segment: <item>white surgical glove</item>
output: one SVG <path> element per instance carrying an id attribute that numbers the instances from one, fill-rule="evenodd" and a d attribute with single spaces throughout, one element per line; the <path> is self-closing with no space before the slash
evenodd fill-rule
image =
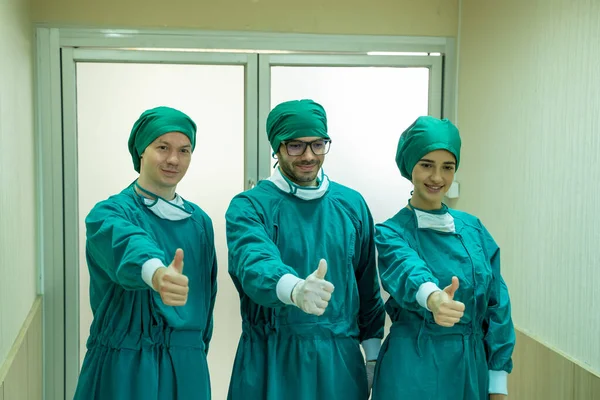
<path id="1" fill-rule="evenodd" d="M 432 293 L 427 300 L 427 305 L 433 314 L 435 322 L 439 325 L 445 327 L 451 327 L 460 322 L 460 319 L 464 316 L 465 306 L 463 303 L 454 300 L 454 296 L 459 287 L 459 281 L 457 277 L 452 277 L 452 284 L 447 286 L 443 291 L 437 291 Z"/>
<path id="2" fill-rule="evenodd" d="M 366 366 L 367 377 L 368 383 L 368 388 L 370 394 L 371 392 L 373 382 L 376 363 L 376 362 L 377 361 L 373 360 L 371 361 L 367 361 Z"/>
<path id="3" fill-rule="evenodd" d="M 304 280 L 300 280 L 295 286 L 291 295 L 291 299 L 294 304 L 306 313 L 320 316 L 324 313 L 335 287 L 329 282 L 324 280 L 327 270 L 327 263 L 323 258 L 319 263 L 317 270 L 310 275 Z"/>

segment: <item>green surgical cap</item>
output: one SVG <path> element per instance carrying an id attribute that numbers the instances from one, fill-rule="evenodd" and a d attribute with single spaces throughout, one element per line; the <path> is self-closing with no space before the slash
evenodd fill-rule
<path id="1" fill-rule="evenodd" d="M 457 127 L 445 118 L 441 120 L 430 116 L 421 116 L 408 128 L 402 133 L 398 145 L 396 156 L 396 163 L 403 177 L 412 181 L 412 172 L 415 166 L 421 158 L 432 151 L 441 150 L 446 150 L 455 156 L 456 160 L 456 168 L 458 169 L 460 158 L 461 139 Z"/>
<path id="2" fill-rule="evenodd" d="M 168 107 L 157 107 L 145 111 L 135 123 L 131 131 L 128 143 L 128 148 L 133 160 L 134 168 L 139 174 L 140 170 L 140 158 L 145 149 L 155 140 L 159 137 L 167 133 L 174 132 L 179 132 L 187 136 L 190 140 L 193 152 L 195 145 L 195 140 L 197 127 L 193 120 L 181 111 Z"/>
<path id="3" fill-rule="evenodd" d="M 327 117 L 324 108 L 319 104 L 311 100 L 294 100 L 281 103 L 271 110 L 267 118 L 266 127 L 268 139 L 274 152 L 278 152 L 281 142 L 297 138 L 306 137 L 321 137 L 329 140 L 327 129 Z"/>

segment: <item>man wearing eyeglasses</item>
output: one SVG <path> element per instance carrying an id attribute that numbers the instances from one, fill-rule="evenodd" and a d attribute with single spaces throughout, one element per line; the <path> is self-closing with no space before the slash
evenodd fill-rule
<path id="1" fill-rule="evenodd" d="M 366 400 L 369 396 L 373 371 L 383 336 L 385 314 L 376 270 L 373 220 L 364 199 L 358 192 L 329 180 L 321 168 L 332 143 L 327 131 L 327 118 L 324 108 L 310 99 L 280 103 L 270 113 L 267 120 L 267 135 L 279 164 L 272 177 L 233 198 L 226 214 L 226 225 L 229 254 L 229 272 L 240 295 L 243 332 L 239 343 L 227 399 L 294 400 Z M 359 343 L 364 347 L 366 364 Z"/>

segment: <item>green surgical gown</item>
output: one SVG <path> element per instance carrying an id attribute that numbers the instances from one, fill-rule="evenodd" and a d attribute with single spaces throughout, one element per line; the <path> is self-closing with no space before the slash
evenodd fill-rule
<path id="1" fill-rule="evenodd" d="M 186 202 L 186 209 L 193 209 L 192 217 L 178 221 L 163 220 L 148 210 L 131 186 L 119 194 L 97 204 L 86 218 L 86 255 L 90 276 L 90 300 L 93 317 L 86 353 L 75 396 L 75 400 L 207 400 L 211 397 L 209 375 L 206 356 L 212 333 L 212 316 L 216 293 L 217 266 L 212 223 L 209 217 L 194 204 Z M 177 248 L 184 249 L 184 274 L 189 278 L 189 293 L 186 305 L 181 307 L 166 306 L 158 294 L 142 280 L 141 267 L 149 259 L 158 258 L 167 266 L 171 263 Z"/>
<path id="2" fill-rule="evenodd" d="M 240 194 L 233 199 L 226 214 L 229 255 L 229 272 L 240 295 L 243 332 L 238 347 L 229 388 L 228 400 L 320 400 L 366 400 L 368 391 L 364 359 L 358 343 L 368 339 L 382 338 L 385 316 L 376 269 L 373 221 L 366 203 L 357 192 L 332 182 L 323 197 L 312 200 L 303 200 L 282 191 L 269 181 L 262 181 L 253 189 Z M 320 316 L 306 314 L 295 306 L 282 304 L 276 293 L 276 284 L 284 274 L 293 274 L 303 279 L 316 270 L 321 257 L 329 263 L 325 279 L 333 283 L 335 290 L 324 314 Z"/>
<path id="3" fill-rule="evenodd" d="M 455 233 L 444 233 L 430 229 L 418 229 L 415 212 L 406 207 L 389 220 L 376 226 L 376 242 L 379 255 L 379 267 L 382 286 L 391 295 L 385 307 L 392 321 L 391 331 L 382 347 L 377 364 L 373 389 L 373 400 L 403 399 L 436 400 L 480 400 L 488 398 L 489 370 L 511 372 L 515 335 L 511 317 L 509 294 L 500 272 L 500 251 L 492 237 L 478 219 L 471 215 L 445 207 L 436 213 L 448 211 L 454 219 Z M 443 327 L 436 324 L 432 313 L 419 305 L 416 299 L 418 289 L 424 282 L 432 282 L 442 289 L 450 284 L 453 276 L 457 276 L 460 284 L 454 299 L 465 304 L 465 312 L 460 322 L 452 327 Z"/>

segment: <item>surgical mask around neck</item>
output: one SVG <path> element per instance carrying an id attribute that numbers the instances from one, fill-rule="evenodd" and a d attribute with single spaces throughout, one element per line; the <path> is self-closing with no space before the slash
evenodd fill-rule
<path id="1" fill-rule="evenodd" d="M 280 190 L 293 195 L 303 200 L 312 200 L 320 198 L 327 192 L 329 185 L 329 179 L 322 169 L 319 171 L 318 186 L 308 187 L 297 185 L 282 174 L 280 169 L 278 167 L 272 176 L 267 179 L 277 186 Z"/>
<path id="2" fill-rule="evenodd" d="M 169 201 L 151 192 L 144 189 L 135 182 L 135 188 L 144 193 L 155 198 L 154 200 L 140 195 L 143 199 L 144 203 L 150 211 L 151 211 L 157 216 L 162 219 L 174 221 L 179 221 L 190 217 L 193 214 L 185 209 L 184 202 L 180 196 L 176 194 L 175 199 L 171 201 Z"/>
<path id="3" fill-rule="evenodd" d="M 410 205 L 414 212 L 417 219 L 417 224 L 419 229 L 430 229 L 435 230 L 440 232 L 451 233 L 455 233 L 455 228 L 454 219 L 451 214 L 447 211 L 443 213 L 432 213 L 417 209 Z"/>

